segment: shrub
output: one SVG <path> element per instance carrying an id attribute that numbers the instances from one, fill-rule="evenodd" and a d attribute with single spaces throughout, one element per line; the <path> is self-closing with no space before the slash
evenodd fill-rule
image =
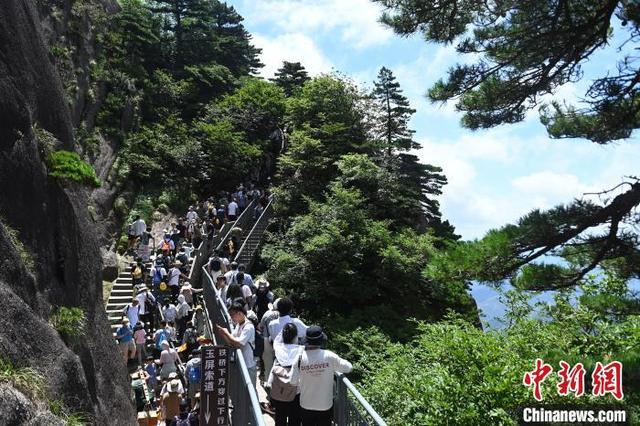
<path id="1" fill-rule="evenodd" d="M 61 401 L 53 399 L 49 401 L 49 409 L 51 413 L 62 419 L 67 426 L 79 426 L 84 425 L 88 423 L 88 419 L 84 414 L 80 413 L 71 413 L 67 407 Z"/>
<path id="2" fill-rule="evenodd" d="M 50 169 L 49 175 L 57 178 L 70 180 L 95 187 L 100 187 L 101 183 L 96 174 L 92 166 L 82 160 L 77 153 L 69 151 L 61 150 L 50 153 L 48 165 Z"/>
<path id="3" fill-rule="evenodd" d="M 21 259 L 23 263 L 28 270 L 33 273 L 35 267 L 35 263 L 32 255 L 27 249 L 20 239 L 18 231 L 9 226 L 0 218 L 0 225 L 3 226 L 8 235 L 11 242 L 15 248 Z"/>
<path id="4" fill-rule="evenodd" d="M 44 398 L 45 392 L 45 383 L 41 375 L 33 369 L 28 367 L 16 367 L 10 362 L 0 357 L 0 382 L 8 383 L 32 399 L 40 399 Z"/>
<path id="5" fill-rule="evenodd" d="M 84 335 L 86 326 L 86 316 L 83 309 L 75 307 L 68 307 L 60 306 L 52 315 L 49 321 L 53 328 L 57 330 L 63 337 L 71 340 L 72 341 L 76 341 Z"/>

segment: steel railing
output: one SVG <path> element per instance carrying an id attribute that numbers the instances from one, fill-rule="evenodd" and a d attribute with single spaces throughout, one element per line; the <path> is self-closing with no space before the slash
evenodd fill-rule
<path id="1" fill-rule="evenodd" d="M 253 219 L 253 215 L 255 207 L 259 200 L 252 200 L 246 207 L 234 222 L 227 222 L 221 230 L 220 234 L 223 235 L 219 243 L 216 247 L 217 252 L 218 250 L 220 253 L 226 243 L 227 244 L 231 236 L 233 228 L 239 228 L 244 230 L 248 225 L 251 226 Z"/>
<path id="2" fill-rule="evenodd" d="M 245 263 L 247 271 L 250 271 L 255 260 L 255 254 L 262 241 L 262 233 L 266 229 L 269 220 L 271 216 L 273 197 L 271 197 L 268 204 L 263 210 L 258 218 L 255 222 L 250 232 L 246 236 L 242 245 L 235 256 L 235 260 L 240 263 Z M 261 233 L 256 239 L 251 238 L 258 232 Z"/>
<path id="3" fill-rule="evenodd" d="M 231 414 L 231 425 L 250 425 L 265 426 L 256 390 L 250 378 L 241 350 L 236 348 L 233 352 L 235 361 L 230 368 L 229 394 L 233 407 Z M 336 374 L 335 378 L 333 416 L 333 424 L 339 426 L 388 426 L 349 380 L 343 374 Z M 224 327 L 231 331 L 231 321 L 225 302 L 221 298 L 214 281 L 203 262 L 208 251 L 205 245 L 198 248 L 200 260 L 205 310 L 205 336 L 215 341 L 216 337 L 214 325 Z M 243 260 L 249 270 L 254 261 L 256 253 L 261 241 L 261 237 L 252 239 L 255 233 L 264 232 L 272 212 L 272 198 L 257 219 L 249 232 L 245 234 L 243 243 L 235 256 L 235 260 Z M 255 206 L 258 200 L 254 200 L 228 228 L 225 233 L 220 232 L 220 241 L 217 247 L 219 251 L 230 237 L 232 228 L 236 226 L 246 226 L 253 218 Z"/>
<path id="4" fill-rule="evenodd" d="M 335 377 L 335 389 L 333 410 L 334 416 L 333 423 L 338 426 L 369 426 L 373 425 L 382 426 L 387 426 L 386 422 L 382 419 L 355 387 L 344 375 L 337 373 Z"/>
<path id="5" fill-rule="evenodd" d="M 232 351 L 234 361 L 230 364 L 229 375 L 229 394 L 233 407 L 231 413 L 231 424 L 238 425 L 265 426 L 256 390 L 250 378 L 242 353 L 241 349 L 236 349 Z M 202 282 L 205 300 L 207 321 L 205 326 L 209 335 L 215 339 L 214 324 L 224 327 L 231 331 L 231 320 L 226 305 L 220 298 L 220 294 L 216 289 L 212 278 L 204 266 L 202 272 Z"/>

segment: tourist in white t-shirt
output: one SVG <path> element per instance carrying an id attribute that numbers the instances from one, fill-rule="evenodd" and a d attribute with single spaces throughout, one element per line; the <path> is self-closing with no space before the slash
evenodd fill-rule
<path id="1" fill-rule="evenodd" d="M 321 347 L 326 341 L 326 336 L 320 326 L 310 326 L 306 332 L 306 346 L 298 361 L 292 364 L 291 384 L 297 384 L 300 392 L 301 419 L 303 425 L 331 426 L 332 417 L 334 373 L 349 373 L 352 369 L 352 364 L 341 358 L 332 351 L 326 350 Z"/>
<path id="2" fill-rule="evenodd" d="M 232 347 L 241 349 L 244 360 L 251 380 L 254 386 L 256 385 L 256 364 L 253 353 L 253 349 L 255 346 L 255 329 L 251 321 L 247 320 L 247 312 L 245 308 L 242 304 L 233 303 L 228 310 L 230 317 L 235 324 L 231 333 L 225 328 L 216 325 L 218 332 L 227 342 Z"/>
<path id="3" fill-rule="evenodd" d="M 306 335 L 307 327 L 300 319 L 290 317 L 293 307 L 293 302 L 288 298 L 281 298 L 275 307 L 279 314 L 279 318 L 272 320 L 268 326 L 268 334 L 271 342 L 273 342 L 280 337 L 280 334 L 285 324 L 293 322 L 298 330 L 298 336 L 302 337 Z"/>
<path id="4" fill-rule="evenodd" d="M 231 221 L 235 221 L 237 218 L 238 209 L 238 205 L 235 199 L 233 199 L 229 204 L 227 207 L 228 220 Z"/>

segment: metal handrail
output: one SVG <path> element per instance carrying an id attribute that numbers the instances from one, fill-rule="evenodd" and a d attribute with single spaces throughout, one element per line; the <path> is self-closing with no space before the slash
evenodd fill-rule
<path id="1" fill-rule="evenodd" d="M 336 385 L 336 392 L 334 406 L 334 422 L 337 426 L 350 425 L 367 426 L 371 425 L 384 426 L 388 425 L 378 414 L 375 410 L 348 379 L 342 373 L 336 373 L 335 377 Z M 364 414 L 355 404 L 349 396 L 353 397 L 360 407 L 364 409 Z"/>
<path id="2" fill-rule="evenodd" d="M 254 232 L 265 216 L 267 212 L 270 208 L 273 200 L 273 196 L 271 196 L 267 205 L 263 210 L 258 219 L 257 219 L 249 233 L 247 235 L 242 245 L 236 254 L 235 259 L 239 259 L 241 254 L 242 254 L 249 241 L 250 237 Z"/>
<path id="3" fill-rule="evenodd" d="M 255 209 L 255 204 L 258 200 L 257 199 L 251 201 L 245 208 L 237 219 L 233 222 L 227 222 L 224 226 L 229 225 L 229 228 L 221 239 L 220 242 L 216 248 L 217 252 L 221 250 L 227 240 L 229 239 L 231 231 L 235 226 L 236 224 L 240 223 L 244 223 L 246 217 L 249 216 L 249 211 L 253 212 L 254 207 Z M 223 227 L 221 230 L 225 228 Z"/>
<path id="4" fill-rule="evenodd" d="M 241 392 L 237 395 L 248 395 L 249 399 L 249 405 L 241 404 L 239 400 L 233 401 L 233 410 L 232 417 L 238 416 L 240 419 L 237 424 L 249 424 L 257 426 L 265 426 L 259 401 L 256 390 L 251 380 L 242 354 L 242 350 L 238 348 L 233 351 L 235 358 L 235 362 L 240 373 L 239 384 L 243 387 L 245 392 Z M 202 269 L 203 277 L 203 288 L 208 288 L 214 296 L 213 299 L 206 297 L 207 301 L 215 304 L 217 313 L 222 315 L 218 315 L 219 322 L 231 332 L 231 319 L 226 306 L 220 296 L 220 292 L 216 289 L 211 276 L 204 266 Z M 210 313 L 206 312 L 209 318 L 209 324 L 214 342 L 216 336 L 213 329 Z M 207 303 L 205 309 L 208 311 L 209 307 Z"/>

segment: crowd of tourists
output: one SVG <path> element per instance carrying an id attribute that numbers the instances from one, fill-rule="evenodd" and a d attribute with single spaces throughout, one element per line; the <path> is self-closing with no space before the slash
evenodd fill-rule
<path id="1" fill-rule="evenodd" d="M 205 319 L 202 304 L 202 289 L 194 287 L 188 280 L 195 249 L 205 237 L 213 239 L 225 223 L 234 221 L 253 200 L 257 200 L 253 214 L 257 217 L 267 205 L 270 195 L 268 191 L 261 192 L 252 185 L 245 189 L 242 185 L 234 193 L 223 193 L 190 207 L 185 215 L 165 230 L 159 244 L 154 244 L 150 229 L 138 216 L 129 227 L 130 237 L 129 253 L 136 256 L 130 267 L 136 297 L 123 309 L 122 324 L 115 333 L 124 358 L 130 365 L 137 364 L 137 370 L 131 375 L 137 410 L 142 413 L 158 410 L 160 421 L 168 426 L 198 425 L 201 370 L 201 346 L 213 343 L 204 337 Z M 269 282 L 262 278 L 254 280 L 243 265 L 232 261 L 239 247 L 238 235 L 232 234 L 221 249 L 212 252 L 206 266 L 220 298 L 226 305 L 232 324 L 231 330 L 217 325 L 215 331 L 218 342 L 240 350 L 254 388 L 259 379 L 268 396 L 268 401 L 261 403 L 264 412 L 274 416 L 276 425 L 331 425 L 334 374 L 351 372 L 352 365 L 324 347 L 327 338 L 319 326 L 308 326 L 293 315 L 293 302 L 287 298 L 274 299 Z"/>
<path id="2" fill-rule="evenodd" d="M 225 260 L 215 253 L 209 260 L 207 269 L 216 285 L 216 290 L 228 307 L 228 311 L 233 324 L 231 331 L 217 325 L 217 333 L 231 347 L 240 349 L 252 383 L 256 386 L 259 371 L 261 384 L 266 391 L 269 400 L 261 405 L 264 411 L 275 416 L 276 426 L 319 425 L 330 425 L 332 417 L 334 376 L 335 372 L 346 373 L 351 372 L 352 364 L 322 347 L 326 344 L 326 335 L 319 326 L 308 326 L 293 315 L 294 305 L 289 298 L 274 299 L 269 282 L 261 278 L 254 281 L 241 265 L 231 262 L 227 271 Z"/>

